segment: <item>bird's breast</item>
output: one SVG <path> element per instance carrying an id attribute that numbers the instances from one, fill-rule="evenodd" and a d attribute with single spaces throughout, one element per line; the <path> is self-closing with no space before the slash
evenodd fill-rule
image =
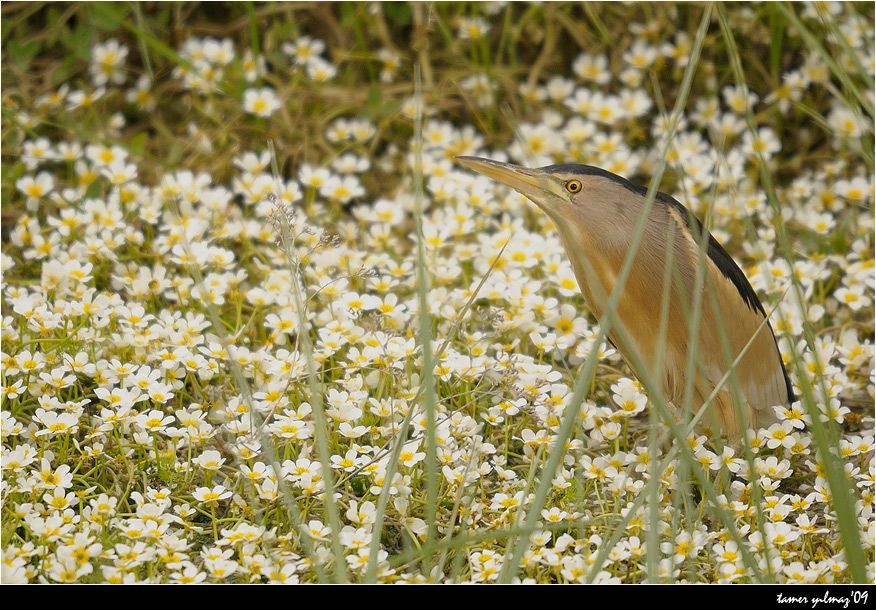
<path id="1" fill-rule="evenodd" d="M 639 372 L 633 363 L 637 360 L 643 364 L 654 379 L 663 384 L 663 389 L 669 393 L 677 383 L 668 371 L 673 371 L 683 361 L 688 342 L 686 333 L 681 331 L 687 328 L 681 300 L 686 298 L 677 288 L 671 292 L 666 315 L 667 330 L 664 344 L 659 345 L 664 276 L 662 272 L 665 260 L 661 254 L 643 246 L 636 255 L 618 301 L 612 326 L 620 326 L 624 332 L 609 329 L 607 335 L 633 370 Z M 593 236 L 580 234 L 575 225 L 558 225 L 559 231 L 585 302 L 597 320 L 601 321 L 621 275 L 627 251 L 621 248 L 614 248 L 594 240 Z M 677 266 L 673 274 L 677 280 L 688 270 Z M 622 333 L 627 338 L 626 342 L 621 340 Z M 656 364 L 660 364 L 660 370 L 656 370 Z M 633 350 L 638 357 L 633 357 Z"/>
<path id="2" fill-rule="evenodd" d="M 633 265 L 618 300 L 612 325 L 607 334 L 631 368 L 638 369 L 634 362 L 638 361 L 648 369 L 649 376 L 661 383 L 668 396 L 674 395 L 678 380 L 668 372 L 674 371 L 683 361 L 688 345 L 687 325 L 682 310 L 686 309 L 680 301 L 685 297 L 676 289 L 671 291 L 666 312 L 662 314 L 663 292 L 662 277 L 646 272 L 655 265 L 643 265 L 638 259 Z M 587 305 L 597 320 L 601 321 L 608 308 L 610 296 L 616 288 L 621 271 L 623 261 L 602 253 L 599 257 L 583 260 L 579 257 L 570 257 L 580 289 Z M 666 327 L 664 342 L 660 341 L 661 323 Z M 624 331 L 618 332 L 617 327 Z"/>

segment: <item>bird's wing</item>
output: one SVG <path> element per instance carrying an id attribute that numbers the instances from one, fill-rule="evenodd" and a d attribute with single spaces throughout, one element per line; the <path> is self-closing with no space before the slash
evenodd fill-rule
<path id="1" fill-rule="evenodd" d="M 772 406 L 787 405 L 794 401 L 794 392 L 764 308 L 744 274 L 733 259 L 712 235 L 705 231 L 707 238 L 707 279 L 714 291 L 707 286 L 703 296 L 703 301 L 699 354 L 709 382 L 714 385 L 723 377 L 730 363 L 751 343 L 735 367 L 736 380 L 754 419 L 751 425 L 760 425 L 776 420 Z M 687 236 L 693 248 L 689 252 L 695 257 L 698 238 L 704 231 L 702 224 L 677 201 L 668 197 L 670 214 L 688 230 Z M 729 359 L 722 346 L 726 342 L 729 348 Z M 733 388 L 729 382 L 726 387 Z"/>

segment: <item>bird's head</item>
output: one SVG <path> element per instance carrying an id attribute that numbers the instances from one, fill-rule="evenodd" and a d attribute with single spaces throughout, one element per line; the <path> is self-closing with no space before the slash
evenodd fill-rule
<path id="1" fill-rule="evenodd" d="M 585 240 L 595 245 L 622 249 L 629 243 L 631 232 L 644 199 L 635 186 L 622 178 L 604 170 L 586 165 L 568 164 L 532 168 L 471 156 L 459 156 L 456 160 L 467 168 L 491 178 L 516 190 L 532 201 L 552 219 L 563 237 L 574 242 Z"/>

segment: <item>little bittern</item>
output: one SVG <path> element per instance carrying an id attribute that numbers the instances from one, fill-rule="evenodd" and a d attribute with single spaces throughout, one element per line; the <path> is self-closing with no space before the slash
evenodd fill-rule
<path id="1" fill-rule="evenodd" d="M 618 331 L 609 329 L 608 337 L 631 367 L 641 377 L 634 362 L 647 368 L 650 378 L 661 384 L 666 399 L 678 406 L 684 404 L 687 378 L 694 376 L 690 394 L 692 408 L 698 409 L 722 382 L 735 360 L 735 380 L 724 379 L 705 421 L 712 422 L 730 437 L 738 437 L 746 427 L 762 427 L 777 421 L 772 406 L 789 406 L 795 396 L 765 311 L 751 285 L 732 258 L 679 201 L 659 192 L 648 214 L 641 240 L 616 309 L 616 319 L 630 343 L 618 341 Z M 587 165 L 561 164 L 532 169 L 476 157 L 457 157 L 460 164 L 519 191 L 544 211 L 555 224 L 586 302 L 597 319 L 601 318 L 621 271 L 645 203 L 646 189 L 610 172 Z M 694 312 L 697 266 L 702 259 L 706 273 L 701 277 L 700 316 L 697 336 L 692 340 L 690 319 Z M 671 285 L 666 313 L 661 306 L 666 285 Z M 688 366 L 691 348 L 696 345 L 696 368 Z M 665 315 L 665 342 L 660 346 L 661 315 Z M 734 384 L 744 405 L 733 406 Z M 706 239 L 704 256 L 700 256 L 700 239 Z M 668 275 L 664 272 L 668 260 L 671 266 Z M 630 358 L 633 349 L 639 358 Z"/>

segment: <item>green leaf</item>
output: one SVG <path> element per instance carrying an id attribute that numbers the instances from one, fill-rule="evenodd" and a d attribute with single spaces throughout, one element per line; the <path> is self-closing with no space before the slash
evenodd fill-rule
<path id="1" fill-rule="evenodd" d="M 384 103 L 380 110 L 380 114 L 383 115 L 392 114 L 400 110 L 401 106 L 401 103 L 397 101 L 388 101 Z"/>
<path id="2" fill-rule="evenodd" d="M 350 481 L 351 486 L 355 495 L 361 497 L 365 495 L 369 488 L 368 481 L 367 477 L 357 476 L 358 477 L 353 477 Z"/>
<path id="3" fill-rule="evenodd" d="M 4 39 L 8 39 L 11 30 L 14 24 L 11 19 L 7 19 L 7 20 L 0 22 L 0 35 Z"/>
<path id="4" fill-rule="evenodd" d="M 76 69 L 77 58 L 69 54 L 65 59 L 54 68 L 50 73 L 50 82 L 57 86 L 69 80 L 69 79 Z"/>
<path id="5" fill-rule="evenodd" d="M 100 196 L 102 187 L 100 181 L 95 180 L 87 187 L 85 196 L 88 198 L 94 198 Z"/>
<path id="6" fill-rule="evenodd" d="M 46 29 L 46 40 L 49 46 L 51 46 L 57 42 L 63 35 L 66 28 L 64 28 L 60 19 L 61 15 L 60 11 L 52 5 L 46 11 L 46 22 L 48 26 Z"/>
<path id="7" fill-rule="evenodd" d="M 104 30 L 113 30 L 118 28 L 126 18 L 128 9 L 123 5 L 112 2 L 96 2 L 90 5 L 92 13 L 92 23 L 98 28 Z"/>
<path id="8" fill-rule="evenodd" d="M 773 5 L 769 5 L 770 9 L 770 65 L 772 74 L 779 82 L 781 78 L 780 70 L 783 46 L 783 38 L 786 25 L 784 17 L 779 9 Z"/>
<path id="9" fill-rule="evenodd" d="M 73 31 L 66 42 L 70 49 L 74 54 L 76 58 L 83 61 L 87 61 L 90 59 L 92 42 L 94 38 L 94 31 L 88 23 L 79 24 Z"/>
<path id="10" fill-rule="evenodd" d="M 28 43 L 20 43 L 16 41 L 11 41 L 8 46 L 9 56 L 19 67 L 23 69 L 27 67 L 34 56 L 39 52 L 41 45 L 39 41 L 32 41 Z"/>
<path id="11" fill-rule="evenodd" d="M 6 182 L 12 186 L 20 177 L 24 175 L 26 168 L 24 164 L 19 162 L 13 166 L 11 170 L 5 171 L 6 176 L 4 177 Z"/>
<path id="12" fill-rule="evenodd" d="M 400 2 L 387 2 L 382 4 L 383 9 L 387 18 L 393 26 L 400 27 L 406 26 L 411 23 L 412 17 L 411 9 L 408 3 Z"/>
<path id="13" fill-rule="evenodd" d="M 366 103 L 366 113 L 372 117 L 377 115 L 380 109 L 382 98 L 380 87 L 376 84 L 372 84 L 369 88 Z"/>
<path id="14" fill-rule="evenodd" d="M 150 15 L 150 19 L 152 20 L 152 25 L 161 28 L 165 28 L 169 26 L 171 19 L 171 10 L 162 10 Z"/>
<path id="15" fill-rule="evenodd" d="M 146 132 L 142 132 L 135 135 L 130 141 L 130 146 L 129 144 L 130 151 L 133 156 L 142 157 L 148 140 L 148 135 Z"/>

